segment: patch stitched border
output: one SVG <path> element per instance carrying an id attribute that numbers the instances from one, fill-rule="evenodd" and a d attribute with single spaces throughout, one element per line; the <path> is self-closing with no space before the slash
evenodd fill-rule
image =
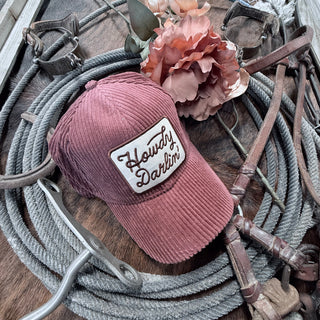
<path id="1" fill-rule="evenodd" d="M 169 178 L 174 171 L 182 164 L 186 156 L 185 151 L 180 140 L 168 119 L 164 117 L 154 125 L 136 137 L 118 147 L 110 151 L 109 156 L 112 161 L 131 188 L 137 193 L 142 193 L 156 186 Z"/>

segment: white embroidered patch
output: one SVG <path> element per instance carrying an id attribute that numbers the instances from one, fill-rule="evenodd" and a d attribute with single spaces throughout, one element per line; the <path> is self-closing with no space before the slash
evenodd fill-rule
<path id="1" fill-rule="evenodd" d="M 181 165 L 185 158 L 185 152 L 181 143 L 170 122 L 167 118 L 164 118 L 145 132 L 129 142 L 114 150 L 110 153 L 110 157 L 116 166 L 133 190 L 137 193 L 141 193 L 159 184 L 165 180 Z"/>

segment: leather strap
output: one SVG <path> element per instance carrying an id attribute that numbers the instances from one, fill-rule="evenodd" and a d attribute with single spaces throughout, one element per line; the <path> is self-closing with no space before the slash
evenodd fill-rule
<path id="1" fill-rule="evenodd" d="M 45 20 L 32 23 L 28 28 L 24 28 L 22 33 L 24 38 L 25 42 L 32 46 L 34 49 L 35 54 L 38 58 L 43 52 L 43 43 L 38 34 L 44 32 L 54 30 L 61 30 L 70 34 L 71 37 L 76 37 L 79 33 L 79 23 L 77 18 L 75 14 L 71 14 L 66 17 L 62 19 L 58 20 Z"/>
<path id="2" fill-rule="evenodd" d="M 232 5 L 227 12 L 223 21 L 221 28 L 224 32 L 224 37 L 228 40 L 236 44 L 241 51 L 242 59 L 249 59 L 258 52 L 258 49 L 267 38 L 270 33 L 273 36 L 279 33 L 279 25 L 280 27 L 279 19 L 274 15 L 270 13 L 263 11 L 257 9 L 251 6 L 247 6 L 237 1 Z M 237 28 L 228 28 L 228 22 L 238 16 L 242 16 L 254 19 L 262 23 L 261 34 L 254 44 L 246 46 L 241 45 L 238 41 L 239 29 Z M 240 24 L 238 28 L 241 28 Z"/>
<path id="3" fill-rule="evenodd" d="M 293 127 L 293 141 L 295 149 L 299 167 L 301 175 L 309 192 L 318 205 L 320 205 L 320 198 L 317 192 L 314 187 L 310 176 L 307 169 L 303 154 L 301 142 L 302 138 L 301 133 L 301 127 L 303 111 L 304 95 L 305 91 L 306 79 L 306 66 L 304 63 L 300 63 L 299 68 L 299 73 L 298 92 L 296 104 L 296 110 Z"/>
<path id="4" fill-rule="evenodd" d="M 79 41 L 77 37 L 79 33 L 79 23 L 77 18 L 73 13 L 63 19 L 57 20 L 48 20 L 35 22 L 30 25 L 30 27 L 23 29 L 23 35 L 25 42 L 32 46 L 34 50 L 35 56 L 34 62 L 39 64 L 41 68 L 45 70 L 52 75 L 60 75 L 72 70 L 82 64 L 83 60 L 83 55 L 79 45 Z M 46 61 L 40 58 L 42 54 L 44 46 L 43 42 L 40 38 L 39 34 L 50 30 L 60 30 L 64 32 L 68 35 L 67 40 L 71 42 L 74 48 L 69 53 L 54 60 Z"/>
<path id="5" fill-rule="evenodd" d="M 281 319 L 281 317 L 276 311 L 268 299 L 261 293 L 261 287 L 258 283 L 253 273 L 249 259 L 236 231 L 236 227 L 243 232 L 263 245 L 276 256 L 281 258 L 297 270 L 306 261 L 306 257 L 299 251 L 292 248 L 283 240 L 267 233 L 250 221 L 237 214 L 233 220 L 234 225 L 228 224 L 225 232 L 227 249 L 238 280 L 241 286 L 244 297 L 259 313 L 265 319 Z M 310 45 L 312 37 L 312 30 L 305 28 L 306 35 L 299 37 L 286 45 L 278 49 L 276 54 L 272 53 L 261 59 L 255 60 L 255 62 L 247 65 L 247 72 L 253 73 L 268 65 L 281 60 L 281 63 L 277 67 L 275 86 L 269 109 L 265 117 L 263 124 L 253 145 L 237 177 L 231 190 L 235 206 L 237 206 L 244 195 L 249 182 L 255 171 L 258 163 L 279 111 L 281 102 L 286 67 L 289 59 L 283 60 L 289 53 L 296 52 Z M 303 30 L 302 28 L 296 35 Z"/>
<path id="6" fill-rule="evenodd" d="M 235 227 L 245 235 L 256 241 L 264 247 L 274 256 L 281 259 L 289 265 L 295 270 L 299 270 L 307 261 L 307 257 L 299 250 L 292 248 L 287 242 L 280 238 L 276 236 L 270 234 L 265 231 L 261 228 L 257 226 L 250 220 L 239 215 L 236 215 L 233 219 L 232 223 L 233 223 Z"/>
<path id="7" fill-rule="evenodd" d="M 237 206 L 245 194 L 246 189 L 251 179 L 254 174 L 259 160 L 263 152 L 265 146 L 270 134 L 277 116 L 280 107 L 282 94 L 285 75 L 286 65 L 278 64 L 277 68 L 275 86 L 271 102 L 269 108 L 257 137 L 256 138 L 243 165 L 241 167 L 238 175 L 230 191 L 233 198 L 236 206 Z"/>
<path id="8" fill-rule="evenodd" d="M 35 183 L 40 178 L 46 177 L 51 174 L 54 170 L 56 166 L 50 154 L 48 153 L 45 159 L 40 165 L 33 169 L 27 172 L 15 175 L 0 175 L 0 189 L 5 189 L 20 188 Z M 20 116 L 24 119 L 29 122 L 34 123 L 36 116 L 28 112 L 25 112 Z M 50 128 L 47 135 L 47 141 L 49 142 L 53 134 L 54 130 L 53 128 Z"/>
<path id="9" fill-rule="evenodd" d="M 262 287 L 256 278 L 252 269 L 250 261 L 243 245 L 241 242 L 240 235 L 234 224 L 228 223 L 224 230 L 225 240 L 225 244 L 235 273 L 241 288 L 242 295 L 246 302 L 253 306 L 265 319 L 276 320 L 280 320 L 281 317 L 275 310 L 268 299 L 262 294 Z"/>
<path id="10" fill-rule="evenodd" d="M 299 28 L 291 35 L 290 39 L 292 39 L 284 45 L 267 55 L 250 61 L 242 67 L 250 74 L 252 74 L 272 65 L 278 62 L 284 58 L 289 56 L 290 54 L 295 53 L 305 52 L 309 48 L 310 48 L 313 35 L 313 29 L 308 26 L 304 26 Z"/>
<path id="11" fill-rule="evenodd" d="M 295 278 L 305 281 L 310 282 L 318 281 L 319 277 L 318 272 L 319 268 L 319 264 L 317 263 L 309 264 L 311 263 L 304 263 L 295 274 Z"/>
<path id="12" fill-rule="evenodd" d="M 247 6 L 237 1 L 232 4 L 232 5 L 227 12 L 223 21 L 223 27 L 227 27 L 229 21 L 234 18 L 238 16 L 244 16 L 252 18 L 261 22 L 264 22 L 272 20 L 277 17 L 267 12 L 260 10 L 257 9 L 251 6 Z M 278 25 L 270 25 L 270 27 L 273 27 L 273 34 L 277 33 L 279 29 L 279 23 L 278 21 Z"/>
<path id="13" fill-rule="evenodd" d="M 304 320 L 318 320 L 315 300 L 314 300 L 312 296 L 306 293 L 301 293 L 300 296 L 300 300 L 302 304 L 301 312 L 302 312 Z"/>
<path id="14" fill-rule="evenodd" d="M 314 282 L 320 280 L 320 270 L 319 266 L 320 260 L 320 250 L 319 246 L 311 244 L 304 244 L 306 243 L 299 245 L 298 249 L 304 254 L 307 256 L 307 262 L 302 265 L 301 266 L 293 275 L 296 278 L 305 281 L 310 282 Z"/>
<path id="15" fill-rule="evenodd" d="M 243 245 L 242 246 L 240 235 L 235 226 L 231 222 L 225 227 L 225 244 L 235 272 L 240 285 L 243 296 L 246 301 L 251 304 L 257 300 L 262 290 L 260 285 L 256 279 L 252 270 L 251 265 L 246 252 Z"/>
<path id="16" fill-rule="evenodd" d="M 74 45 L 73 50 L 67 54 L 61 57 L 54 60 L 46 61 L 39 58 L 34 58 L 34 62 L 39 64 L 41 68 L 48 72 L 49 74 L 54 75 L 62 75 L 82 65 L 83 60 L 81 51 L 79 46 L 79 42 L 77 38 L 69 38 L 68 40 Z"/>
<path id="17" fill-rule="evenodd" d="M 225 229 L 225 244 L 234 270 L 240 285 L 244 299 L 255 308 L 264 319 L 277 320 L 282 318 L 275 310 L 268 299 L 263 295 L 261 287 L 253 272 L 249 258 L 240 240 L 240 236 L 234 224 L 229 223 Z M 235 207 L 239 204 L 240 200 L 244 195 L 248 184 L 256 169 L 257 164 L 259 160 L 274 123 L 277 114 L 280 107 L 283 85 L 285 74 L 286 66 L 282 65 L 278 65 L 276 78 L 277 78 L 276 84 L 270 107 L 265 118 L 262 128 L 261 128 L 253 146 L 250 151 L 245 162 L 240 171 L 230 191 L 233 197 Z"/>

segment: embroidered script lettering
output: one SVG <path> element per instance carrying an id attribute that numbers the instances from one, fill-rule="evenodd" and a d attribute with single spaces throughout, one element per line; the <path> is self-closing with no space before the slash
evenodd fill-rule
<path id="1" fill-rule="evenodd" d="M 185 152 L 178 137 L 172 127 L 168 119 L 164 118 L 159 123 L 137 138 L 126 145 L 111 153 L 111 157 L 126 179 L 136 192 L 143 192 L 163 181 L 181 164 L 185 157 Z"/>
<path id="2" fill-rule="evenodd" d="M 141 178 L 137 183 L 138 188 L 144 186 L 142 185 L 147 185 L 151 180 L 155 180 L 168 171 L 180 158 L 179 148 L 176 143 L 173 139 L 171 131 L 166 130 L 166 126 L 162 126 L 160 131 L 149 140 L 147 144 L 147 149 L 140 154 L 138 154 L 138 149 L 135 147 L 132 155 L 128 151 L 124 154 L 117 156 L 118 161 L 125 161 L 125 166 L 130 169 L 131 172 L 134 172 L 134 168 L 139 168 L 135 172 L 136 177 Z M 159 153 L 159 150 L 163 150 L 168 144 L 170 150 L 174 152 L 173 154 L 164 153 L 162 162 L 158 164 L 157 168 L 151 171 L 145 168 L 140 168 L 141 163 L 152 161 L 152 158 Z M 175 150 L 175 144 L 177 149 Z"/>
<path id="3" fill-rule="evenodd" d="M 137 182 L 137 187 L 141 187 L 150 183 L 150 180 L 156 180 L 156 179 L 161 177 L 161 174 L 165 174 L 180 158 L 180 154 L 181 153 L 177 152 L 173 155 L 168 155 L 166 152 L 164 155 L 164 162 L 159 164 L 157 168 L 151 172 L 150 172 L 146 169 L 142 168 L 138 169 L 135 174 L 141 180 Z"/>

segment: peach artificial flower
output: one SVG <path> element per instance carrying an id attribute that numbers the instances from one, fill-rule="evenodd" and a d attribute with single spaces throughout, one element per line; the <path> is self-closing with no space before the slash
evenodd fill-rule
<path id="1" fill-rule="evenodd" d="M 210 10 L 210 4 L 206 1 L 202 8 L 198 9 L 198 1 L 196 0 L 169 0 L 169 3 L 171 8 L 177 15 L 181 17 L 185 17 L 187 15 L 196 16 L 200 16 L 204 14 Z"/>
<path id="2" fill-rule="evenodd" d="M 176 25 L 168 20 L 163 28 L 154 29 L 159 36 L 149 45 L 150 52 L 148 58 L 141 63 L 141 71 L 165 89 L 172 97 L 176 104 L 179 116 L 191 116 L 197 120 L 204 120 L 216 113 L 223 103 L 246 92 L 249 80 L 249 75 L 245 70 L 240 68 L 236 58 L 236 49 L 233 43 L 226 41 L 222 41 L 220 36 L 214 32 L 209 20 L 206 16 L 192 17 L 188 15 Z"/>
<path id="3" fill-rule="evenodd" d="M 145 0 L 145 5 L 156 15 L 160 16 L 165 12 L 169 5 L 168 0 Z"/>

